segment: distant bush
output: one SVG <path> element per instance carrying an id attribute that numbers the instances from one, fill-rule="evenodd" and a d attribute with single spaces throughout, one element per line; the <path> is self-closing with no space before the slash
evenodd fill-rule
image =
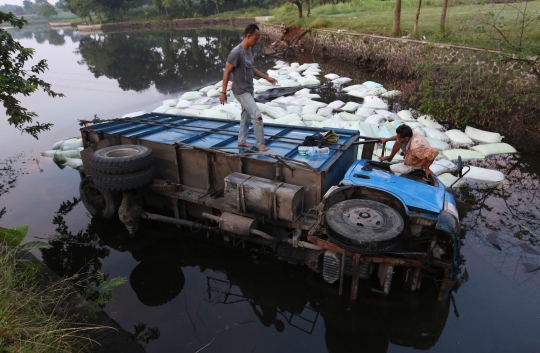
<path id="1" fill-rule="evenodd" d="M 148 18 L 152 18 L 160 15 L 157 9 L 153 6 L 143 6 L 145 7 L 141 7 L 130 9 L 129 9 L 127 13 L 129 18 L 137 18 L 141 19 L 146 17 Z"/>
<path id="2" fill-rule="evenodd" d="M 23 7 L 16 5 L 4 4 L 6 5 L 0 5 L 0 11 L 7 13 L 11 12 L 12 13 L 16 15 L 21 15 L 26 14 L 26 12 Z"/>

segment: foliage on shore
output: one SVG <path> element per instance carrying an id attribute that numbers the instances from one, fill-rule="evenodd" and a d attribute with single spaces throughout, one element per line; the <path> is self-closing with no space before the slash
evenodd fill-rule
<path id="1" fill-rule="evenodd" d="M 50 84 L 40 79 L 38 75 L 44 73 L 48 68 L 46 60 L 41 60 L 27 69 L 24 68 L 26 63 L 34 57 L 35 50 L 31 48 L 25 48 L 19 42 L 15 41 L 9 33 L 5 30 L 0 28 L 0 71 L 0 100 L 5 108 L 5 112 L 8 117 L 8 123 L 23 132 L 31 135 L 37 139 L 38 133 L 48 130 L 52 127 L 52 123 L 41 123 L 34 120 L 38 117 L 37 113 L 33 112 L 22 106 L 20 101 L 17 99 L 17 95 L 29 96 L 39 90 L 44 91 L 49 97 L 64 97 L 64 95 L 53 91 Z M 24 18 L 19 18 L 11 13 L 7 13 L 0 12 L 0 23 L 10 23 L 12 26 L 20 29 L 28 23 Z"/>
<path id="2" fill-rule="evenodd" d="M 525 152 L 540 151 L 540 143 L 536 135 L 540 129 L 540 88 L 539 79 L 533 74 L 527 74 L 520 70 L 502 69 L 498 72 L 493 72 L 494 65 L 479 65 L 475 57 L 459 62 L 438 62 L 429 56 L 414 67 L 415 72 L 407 84 L 399 86 L 402 94 L 397 100 L 402 106 L 416 109 L 424 114 L 431 115 L 453 127 L 463 128 L 468 125 L 499 132 L 505 137 L 505 141 L 513 144 Z"/>

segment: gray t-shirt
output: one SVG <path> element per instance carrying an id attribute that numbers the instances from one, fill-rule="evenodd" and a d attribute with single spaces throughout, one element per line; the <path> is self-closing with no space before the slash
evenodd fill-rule
<path id="1" fill-rule="evenodd" d="M 245 51 L 241 44 L 240 44 L 231 51 L 226 61 L 235 67 L 232 71 L 233 77 L 233 81 L 232 90 L 235 95 L 239 95 L 245 93 L 253 94 L 254 90 L 253 80 L 254 76 L 253 70 L 254 62 L 252 50 L 249 47 L 249 52 Z"/>

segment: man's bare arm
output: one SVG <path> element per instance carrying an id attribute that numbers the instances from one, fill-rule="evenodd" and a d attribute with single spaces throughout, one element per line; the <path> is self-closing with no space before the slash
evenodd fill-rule
<path id="1" fill-rule="evenodd" d="M 224 71 L 222 89 L 220 97 L 220 101 L 222 105 L 223 104 L 227 101 L 227 94 L 226 96 L 227 91 L 227 87 L 231 71 L 234 69 L 234 66 L 228 62 L 227 61 L 226 66 Z"/>
<path id="2" fill-rule="evenodd" d="M 276 83 L 277 85 L 277 80 L 269 76 L 264 74 L 258 70 L 254 68 L 253 71 L 255 76 L 265 79 L 271 83 L 275 85 Z"/>

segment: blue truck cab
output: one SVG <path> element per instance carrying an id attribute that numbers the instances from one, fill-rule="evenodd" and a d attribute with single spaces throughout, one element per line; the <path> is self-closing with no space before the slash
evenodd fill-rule
<path id="1" fill-rule="evenodd" d="M 378 275 L 383 287 L 383 293 L 387 294 L 396 266 L 403 266 L 408 269 L 406 275 L 406 286 L 414 290 L 420 286 L 421 278 L 420 271 L 432 271 L 427 264 L 438 267 L 435 271 L 444 272 L 439 299 L 446 299 L 457 283 L 461 263 L 459 234 L 460 226 L 455 198 L 438 178 L 432 174 L 428 180 L 423 170 L 417 170 L 399 176 L 390 172 L 390 164 L 363 158 L 352 164 L 337 187 L 325 195 L 326 207 L 325 228 L 328 238 L 341 248 L 362 254 L 360 265 L 360 273 L 369 273 L 373 263 L 378 263 Z M 331 253 L 327 262 L 331 264 Z M 334 277 L 326 275 L 332 281 Z M 366 260 L 372 263 L 361 262 Z"/>
<path id="2" fill-rule="evenodd" d="M 437 229 L 453 234 L 459 233 L 459 218 L 455 199 L 438 178 L 433 175 L 429 180 L 425 178 L 424 172 L 420 170 L 399 176 L 390 172 L 386 163 L 378 163 L 371 160 L 360 159 L 350 167 L 340 184 L 342 186 L 352 185 L 376 189 L 395 195 L 403 204 L 409 217 L 425 219 L 429 222 L 436 222 Z"/>

